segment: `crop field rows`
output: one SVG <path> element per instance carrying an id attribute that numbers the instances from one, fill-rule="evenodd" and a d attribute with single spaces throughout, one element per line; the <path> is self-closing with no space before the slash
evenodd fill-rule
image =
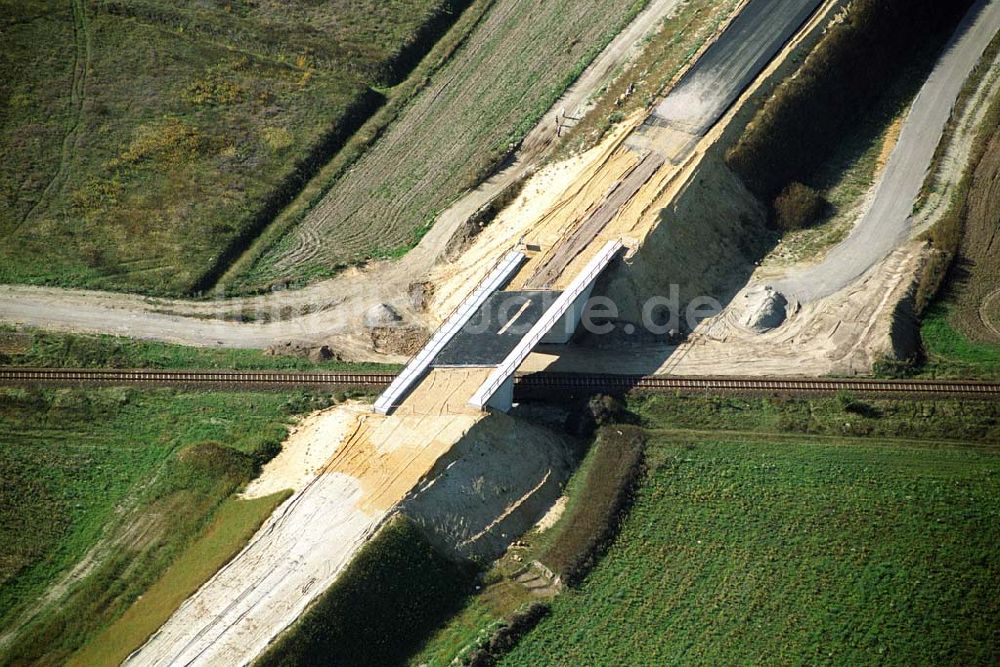
<path id="1" fill-rule="evenodd" d="M 602 0 L 531 2 L 524 0 L 498 0 L 458 52 L 369 151 L 343 177 L 331 184 L 325 196 L 306 215 L 304 220 L 261 256 L 242 281 L 257 286 L 276 279 L 326 276 L 342 266 L 374 257 L 393 256 L 412 246 L 437 215 L 465 191 L 490 174 L 583 69 L 646 2 L 639 0 L 624 4 Z"/>
<path id="2" fill-rule="evenodd" d="M 0 97 L 8 101 L 0 111 L 0 230 L 8 240 L 0 249 L 0 282 L 24 282 L 135 290 L 151 293 L 180 293 L 200 288 L 301 186 L 304 181 L 382 100 L 372 87 L 394 84 L 453 14 L 446 0 L 404 0 L 324 3 L 284 2 L 171 3 L 160 0 L 118 0 L 103 3 L 33 0 L 8 3 L 1 22 L 5 47 L 0 55 Z"/>

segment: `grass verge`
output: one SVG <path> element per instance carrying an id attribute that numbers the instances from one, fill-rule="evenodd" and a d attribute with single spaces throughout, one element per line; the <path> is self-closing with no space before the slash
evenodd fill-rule
<path id="1" fill-rule="evenodd" d="M 84 667 L 119 665 L 132 652 L 141 646 L 171 615 L 196 590 L 242 549 L 275 508 L 289 496 L 291 492 L 284 492 L 265 497 L 251 500 L 228 499 L 219 508 L 206 528 L 176 559 L 157 581 L 121 616 L 69 658 L 66 665 Z"/>
<path id="2" fill-rule="evenodd" d="M 979 379 L 1000 381 L 1000 345 L 984 342 L 974 341 L 952 325 L 951 306 L 946 303 L 937 303 L 927 310 L 922 319 L 920 332 L 924 351 L 924 362 L 917 370 L 916 375 L 944 379 Z"/>
<path id="3" fill-rule="evenodd" d="M 261 350 L 194 347 L 106 335 L 66 334 L 29 329 L 19 330 L 0 326 L 0 365 L 49 368 L 123 368 L 262 370 L 280 370 L 366 372 L 394 372 L 400 370 L 398 365 L 369 363 L 355 363 L 332 360 L 315 362 L 305 357 L 264 354 Z"/>
<path id="4" fill-rule="evenodd" d="M 279 450 L 292 416 L 328 405 L 326 397 L 298 392 L 274 393 L 202 393 L 190 391 L 111 389 L 22 390 L 0 389 L 0 552 L 0 663 L 60 664 L 132 605 L 192 543 L 231 494 L 253 477 L 260 465 Z"/>

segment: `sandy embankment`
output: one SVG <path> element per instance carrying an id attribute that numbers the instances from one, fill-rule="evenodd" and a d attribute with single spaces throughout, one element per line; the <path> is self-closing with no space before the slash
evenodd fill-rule
<path id="1" fill-rule="evenodd" d="M 537 519 L 559 495 L 570 468 L 567 444 L 556 434 L 503 415 L 490 416 L 464 409 L 463 387 L 480 379 L 473 370 L 434 371 L 432 381 L 424 383 L 391 417 L 375 415 L 365 404 L 346 403 L 303 418 L 286 442 L 283 450 L 246 489 L 245 496 L 256 497 L 291 487 L 295 493 L 277 509 L 241 553 L 209 580 L 126 662 L 133 665 L 200 664 L 246 664 L 252 661 L 324 591 L 379 528 L 396 512 L 403 511 L 426 530 L 430 539 L 443 549 L 462 556 L 494 556 Z"/>

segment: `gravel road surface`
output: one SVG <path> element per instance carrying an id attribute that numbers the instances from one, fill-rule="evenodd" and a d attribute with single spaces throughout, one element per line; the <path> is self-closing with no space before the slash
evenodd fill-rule
<path id="1" fill-rule="evenodd" d="M 911 215 L 933 157 L 962 86 L 1000 26 L 1000 0 L 981 0 L 975 4 L 959 26 L 939 61 L 914 101 L 869 207 L 847 239 L 832 249 L 820 264 L 791 270 L 785 277 L 769 283 L 788 298 L 804 303 L 820 299 L 840 290 L 861 276 L 905 241 L 912 232 Z"/>

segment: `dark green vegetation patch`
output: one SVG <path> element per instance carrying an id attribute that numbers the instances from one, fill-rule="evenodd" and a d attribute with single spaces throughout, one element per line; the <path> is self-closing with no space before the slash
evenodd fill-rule
<path id="1" fill-rule="evenodd" d="M 259 661 L 259 667 L 323 664 L 338 665 L 386 665 L 399 663 L 418 647 L 430 631 L 458 609 L 468 592 L 473 570 L 448 560 L 435 551 L 417 527 L 405 517 L 396 517 L 361 549 L 338 579 Z"/>
<path id="2" fill-rule="evenodd" d="M 620 521 L 641 473 L 645 435 L 640 428 L 628 425 L 611 425 L 601 429 L 598 433 L 579 494 L 552 541 L 538 558 L 567 584 L 573 585 L 579 582 L 591 568 L 618 530 Z"/>
<path id="3" fill-rule="evenodd" d="M 150 0 L 87 1 L 5 0 L 0 3 L 0 155 L 0 236 L 0 282 L 30 282 L 174 293 L 206 287 L 382 101 L 372 87 L 394 83 L 420 56 L 454 16 L 448 0 L 411 0 L 211 2 Z"/>
<path id="4" fill-rule="evenodd" d="M 58 664 L 108 622 L 124 611 L 166 568 L 208 521 L 220 503 L 253 476 L 260 465 L 278 450 L 291 415 L 322 405 L 306 394 L 248 393 L 229 394 L 112 389 L 35 391 L 0 389 L 0 627 L 18 634 L 0 653 L 0 662 Z M 92 567 L 75 578 L 59 608 L 36 607 L 41 594 L 89 554 Z"/>

